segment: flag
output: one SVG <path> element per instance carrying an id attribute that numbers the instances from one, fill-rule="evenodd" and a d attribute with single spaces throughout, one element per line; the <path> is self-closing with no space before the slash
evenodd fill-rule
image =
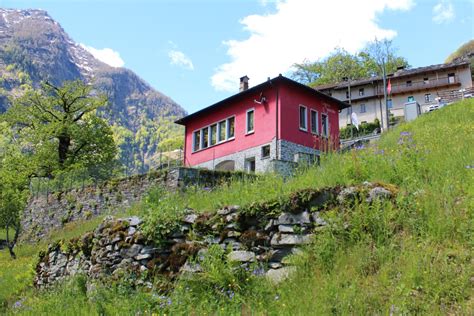
<path id="1" fill-rule="evenodd" d="M 352 112 L 351 117 L 352 124 L 356 127 L 357 130 L 359 130 L 359 122 L 357 116 L 355 112 Z"/>
<path id="2" fill-rule="evenodd" d="M 387 95 L 390 95 L 391 91 L 391 83 L 389 78 L 387 86 Z"/>

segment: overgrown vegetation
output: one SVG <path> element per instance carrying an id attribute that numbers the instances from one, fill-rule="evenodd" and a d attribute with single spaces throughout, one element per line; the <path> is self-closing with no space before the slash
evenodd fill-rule
<path id="1" fill-rule="evenodd" d="M 474 309 L 472 291 L 473 259 L 472 255 L 474 218 L 474 100 L 458 103 L 422 116 L 413 122 L 401 125 L 381 138 L 377 144 L 357 149 L 343 155 L 331 154 L 322 157 L 321 165 L 300 170 L 294 178 L 285 180 L 271 174 L 253 180 L 237 181 L 210 191 L 192 187 L 183 193 L 167 193 L 157 189 L 140 205 L 133 209 L 133 213 L 145 215 L 148 231 L 167 229 L 174 224 L 177 210 L 183 210 L 187 207 L 200 211 L 211 211 L 228 204 L 238 204 L 247 209 L 256 203 L 279 200 L 301 189 L 356 184 L 366 181 L 393 184 L 399 188 L 395 204 L 384 203 L 348 205 L 349 211 L 342 213 L 338 208 L 322 213 L 330 228 L 316 235 L 314 242 L 292 260 L 297 269 L 291 280 L 277 287 L 256 276 L 260 272 L 236 270 L 224 260 L 222 250 L 212 248 L 204 274 L 190 278 L 183 278 L 172 284 L 157 279 L 153 290 L 134 289 L 122 281 L 109 286 L 98 284 L 87 292 L 83 278 L 78 278 L 46 293 L 23 289 L 32 278 L 1 254 L 2 275 L 8 275 L 8 281 L 0 286 L 3 292 L 0 297 L 8 307 L 5 311 L 29 314 L 161 314 L 203 314 L 234 315 L 247 314 L 288 315 L 343 314 L 472 314 Z M 31 267 L 33 263 L 31 254 L 25 255 L 21 246 L 18 260 Z M 16 275 L 20 275 L 21 282 L 13 284 Z"/>

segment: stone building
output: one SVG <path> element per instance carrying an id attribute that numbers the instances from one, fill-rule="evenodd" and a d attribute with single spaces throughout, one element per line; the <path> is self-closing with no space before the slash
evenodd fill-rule
<path id="1" fill-rule="evenodd" d="M 399 68 L 396 72 L 387 76 L 387 86 L 390 81 L 390 92 L 387 98 L 388 107 L 391 115 L 399 117 L 404 115 L 404 103 L 414 101 L 420 104 L 422 112 L 428 111 L 429 106 L 438 104 L 443 95 L 465 89 L 472 89 L 472 80 L 469 62 L 462 61 L 453 63 L 434 65 L 410 69 Z M 384 101 L 383 82 L 382 77 L 375 77 L 320 86 L 314 88 L 339 100 L 351 103 L 353 112 L 355 112 L 360 122 L 372 122 L 377 118 L 386 124 L 386 114 Z M 339 118 L 339 126 L 344 127 L 350 123 L 351 106 L 341 112 Z"/>

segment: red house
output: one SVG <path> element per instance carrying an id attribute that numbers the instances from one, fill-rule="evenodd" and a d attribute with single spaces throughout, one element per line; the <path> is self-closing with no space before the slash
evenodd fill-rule
<path id="1" fill-rule="evenodd" d="M 187 166 L 221 170 L 242 170 L 262 172 L 271 171 L 286 173 L 297 163 L 317 160 L 322 151 L 339 148 L 339 112 L 350 105 L 283 76 L 276 77 L 249 89 L 247 76 L 240 78 L 240 92 L 230 97 L 176 121 L 176 123 L 185 126 L 184 163 Z"/>

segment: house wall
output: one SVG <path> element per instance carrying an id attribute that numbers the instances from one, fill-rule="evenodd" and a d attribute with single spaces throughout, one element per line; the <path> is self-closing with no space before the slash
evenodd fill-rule
<path id="1" fill-rule="evenodd" d="M 334 148 L 338 148 L 339 144 L 339 130 L 338 105 L 325 101 L 320 98 L 316 98 L 309 92 L 302 89 L 298 89 L 291 87 L 283 86 L 280 91 L 281 105 L 280 125 L 279 138 L 290 142 L 312 148 L 316 150 L 320 150 L 322 146 L 327 146 L 328 140 L 321 136 L 322 130 L 322 125 L 321 114 L 327 114 L 329 119 L 329 141 L 333 144 Z M 307 131 L 300 130 L 299 125 L 299 108 L 301 104 L 307 107 Z M 312 109 L 318 111 L 318 128 L 319 134 L 315 134 L 311 133 L 310 110 Z"/>
<path id="2" fill-rule="evenodd" d="M 199 116 L 187 123 L 186 127 L 185 166 L 195 166 L 214 161 L 213 165 L 217 164 L 218 158 L 228 156 L 252 148 L 259 148 L 265 144 L 271 143 L 276 134 L 276 88 L 267 88 L 254 94 L 231 102 L 225 106 L 221 106 L 214 110 Z M 208 148 L 195 152 L 192 151 L 193 141 L 193 131 L 227 118 L 231 116 L 235 116 L 235 138 Z M 246 111 L 252 108 L 255 110 L 254 119 L 254 133 L 246 135 Z M 260 98 L 261 91 L 268 101 L 264 105 L 255 103 L 254 100 Z M 271 151 L 275 150 L 272 147 Z"/>
<path id="3" fill-rule="evenodd" d="M 408 100 L 408 96 L 413 96 L 415 100 L 421 105 L 422 112 L 426 112 L 431 104 L 437 104 L 436 98 L 439 92 L 455 90 L 472 87 L 471 71 L 469 65 L 463 65 L 455 68 L 440 70 L 433 72 L 424 72 L 407 76 L 390 78 L 393 94 L 388 97 L 392 99 L 392 107 L 389 111 L 395 116 L 404 116 L 403 109 L 404 105 Z M 378 88 L 377 82 L 351 86 L 351 95 L 352 111 L 356 113 L 360 122 L 373 122 L 376 118 L 381 119 L 380 107 L 379 102 L 382 101 L 382 110 L 383 118 L 386 117 L 385 105 L 383 99 L 382 93 L 377 98 L 377 90 L 382 91 L 382 83 L 378 82 Z M 440 82 L 441 83 L 446 82 L 449 73 L 455 73 L 455 84 L 440 86 L 431 86 L 423 87 L 423 82 L 424 78 L 429 78 L 430 83 Z M 346 95 L 347 87 L 340 89 L 327 89 L 323 91 L 342 101 L 348 102 Z M 342 110 L 339 116 L 339 126 L 344 127 L 350 123 L 349 115 L 350 108 Z M 431 100 L 427 103 L 424 98 L 427 93 L 431 94 Z M 364 87 L 364 96 L 359 96 L 359 89 Z M 366 113 L 361 113 L 361 107 L 364 103 L 366 107 Z M 412 89 L 406 86 L 408 80 L 412 81 Z M 406 90 L 401 94 L 400 89 Z"/>

